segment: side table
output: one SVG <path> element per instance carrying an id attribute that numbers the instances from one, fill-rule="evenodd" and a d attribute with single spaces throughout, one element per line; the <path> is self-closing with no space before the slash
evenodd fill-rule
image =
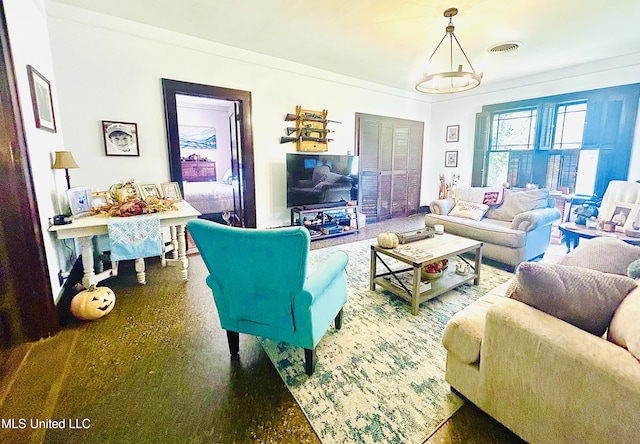
<path id="1" fill-rule="evenodd" d="M 559 225 L 559 228 L 563 236 L 567 248 L 567 252 L 578 246 L 580 239 L 589 239 L 603 236 L 616 238 L 633 245 L 640 245 L 640 238 L 630 237 L 620 232 L 606 232 L 593 228 L 586 228 L 586 226 L 578 225 L 573 222 L 566 222 Z"/>

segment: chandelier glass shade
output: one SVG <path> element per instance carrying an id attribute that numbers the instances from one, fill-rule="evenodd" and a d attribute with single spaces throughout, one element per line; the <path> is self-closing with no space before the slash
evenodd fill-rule
<path id="1" fill-rule="evenodd" d="M 426 71 L 422 77 L 416 84 L 415 89 L 421 92 L 435 94 L 441 94 L 454 93 L 468 90 L 476 87 L 480 84 L 482 77 L 482 73 L 476 72 L 459 42 L 454 33 L 454 28 L 451 18 L 459 12 L 456 8 L 450 8 L 444 11 L 444 16 L 449 18 L 449 24 L 447 25 L 445 34 L 436 47 L 429 59 L 430 62 L 446 38 L 449 37 L 449 71 L 434 73 L 430 74 Z M 470 71 L 463 71 L 463 65 L 457 64 L 457 70 L 454 70 L 453 54 L 454 40 L 470 68 Z"/>

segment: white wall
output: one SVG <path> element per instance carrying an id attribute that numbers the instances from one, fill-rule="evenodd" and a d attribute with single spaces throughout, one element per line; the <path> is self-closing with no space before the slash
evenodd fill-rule
<path id="1" fill-rule="evenodd" d="M 47 8 L 54 66 L 60 94 L 60 106 L 64 115 L 62 122 L 67 148 L 72 150 L 81 169 L 72 171 L 74 185 L 106 188 L 118 180 L 134 178 L 138 182 L 160 183 L 170 179 L 161 78 L 165 78 L 250 91 L 252 95 L 252 117 L 255 159 L 257 222 L 259 227 L 283 225 L 290 217 L 286 205 L 285 181 L 285 153 L 295 150 L 294 144 L 279 144 L 279 138 L 286 134 L 284 116 L 295 111 L 296 104 L 308 109 L 329 110 L 329 119 L 341 121 L 342 125 L 332 125 L 334 141 L 330 145 L 330 152 L 339 154 L 354 150 L 355 113 L 360 112 L 423 121 L 427 134 L 430 115 L 429 97 L 393 89 L 278 59 L 244 51 L 159 29 L 101 15 L 50 1 Z M 105 157 L 100 130 L 101 119 L 138 123 L 140 158 Z"/>
<path id="2" fill-rule="evenodd" d="M 437 197 L 439 183 L 438 176 L 443 172 L 449 181 L 452 174 L 461 174 L 459 185 L 469 185 L 471 181 L 475 124 L 475 115 L 486 105 L 620 85 L 640 82 L 640 52 L 633 55 L 577 66 L 571 68 L 515 80 L 498 84 L 484 85 L 465 93 L 436 97 L 432 105 L 431 124 L 432 131 L 428 136 L 429 153 L 435 161 L 424 166 L 421 199 L 422 203 L 426 204 Z M 640 122 L 638 122 L 634 139 L 628 180 L 640 180 Z M 458 143 L 445 143 L 446 126 L 460 124 L 460 136 Z M 458 168 L 444 168 L 444 158 L 446 150 L 459 150 Z"/>
<path id="3" fill-rule="evenodd" d="M 57 299 L 60 288 L 57 276 L 62 258 L 58 258 L 58 245 L 53 236 L 47 232 L 48 218 L 60 213 L 58 192 L 64 193 L 66 186 L 63 170 L 55 171 L 51 169 L 55 151 L 64 150 L 64 144 L 61 132 L 53 133 L 36 127 L 30 92 L 27 65 L 31 65 L 51 83 L 56 124 L 60 125 L 62 113 L 58 104 L 58 90 L 49 47 L 49 39 L 47 18 L 43 0 L 3 0 L 7 23 L 21 110 L 38 208 L 40 221 L 44 235 L 44 245 L 54 299 Z M 64 249 L 59 249 L 61 257 Z"/>

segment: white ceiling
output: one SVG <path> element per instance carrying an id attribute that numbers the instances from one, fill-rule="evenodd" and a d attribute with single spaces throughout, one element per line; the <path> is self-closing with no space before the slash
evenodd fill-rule
<path id="1" fill-rule="evenodd" d="M 448 21 L 442 14 L 449 7 L 459 8 L 459 14 L 453 18 L 455 34 L 476 70 L 484 72 L 483 83 L 489 83 L 640 51 L 640 0 L 616 0 L 609 3 L 602 0 L 431 0 L 82 0 L 54 0 L 59 2 L 171 30 L 236 47 L 289 60 L 397 88 L 413 90 L 416 78 L 445 32 Z M 487 48 L 497 43 L 513 40 L 523 42 L 517 51 L 501 54 L 487 54 Z"/>

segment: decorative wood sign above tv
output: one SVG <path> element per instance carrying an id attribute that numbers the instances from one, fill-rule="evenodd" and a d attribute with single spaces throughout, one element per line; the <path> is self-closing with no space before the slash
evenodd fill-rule
<path id="1" fill-rule="evenodd" d="M 287 127 L 287 137 L 281 137 L 280 143 L 296 142 L 297 151 L 306 151 L 321 152 L 328 151 L 328 142 L 332 140 L 328 138 L 328 133 L 332 131 L 326 127 L 328 123 L 342 123 L 340 122 L 327 119 L 328 111 L 326 110 L 319 111 L 302 109 L 301 106 L 296 106 L 296 114 L 286 114 L 285 121 L 297 122 L 295 127 Z"/>

